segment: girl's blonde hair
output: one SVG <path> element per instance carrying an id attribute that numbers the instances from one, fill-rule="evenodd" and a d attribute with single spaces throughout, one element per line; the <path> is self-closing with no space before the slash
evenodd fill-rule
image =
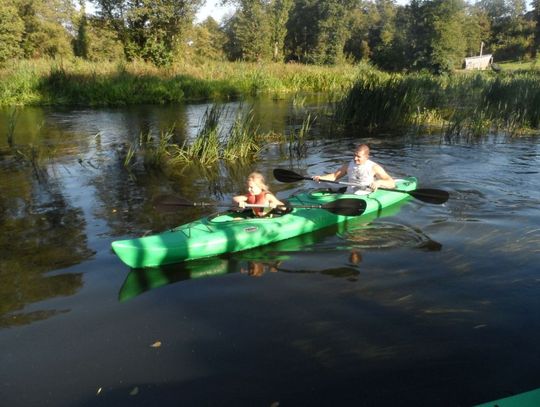
<path id="1" fill-rule="evenodd" d="M 248 175 L 247 182 L 252 181 L 256 183 L 263 191 L 268 192 L 269 188 L 266 184 L 264 176 L 259 172 L 255 171 Z"/>

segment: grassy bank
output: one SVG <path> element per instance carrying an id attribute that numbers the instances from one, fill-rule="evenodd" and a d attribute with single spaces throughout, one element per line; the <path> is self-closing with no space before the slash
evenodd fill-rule
<path id="1" fill-rule="evenodd" d="M 255 95 L 261 93 L 325 92 L 332 93 L 345 91 L 353 84 L 357 68 L 349 65 L 334 67 L 321 67 L 296 64 L 264 64 L 221 62 L 210 62 L 200 65 L 181 64 L 164 69 L 160 69 L 142 62 L 124 63 L 104 63 L 94 64 L 80 60 L 68 61 L 18 61 L 0 70 L 0 106 L 27 105 L 105 106 L 149 103 L 154 104 L 195 101 L 200 100 L 225 100 L 245 95 Z"/>
<path id="2" fill-rule="evenodd" d="M 336 118 L 343 123 L 352 124 L 368 129 L 403 129 L 418 126 L 434 126 L 448 134 L 482 135 L 494 129 L 515 133 L 527 129 L 538 129 L 540 125 L 540 71 L 532 70 L 525 72 L 477 72 L 448 76 L 435 76 L 427 74 L 413 74 L 407 75 L 391 74 L 370 70 L 361 73 L 351 91 L 336 107 Z"/>

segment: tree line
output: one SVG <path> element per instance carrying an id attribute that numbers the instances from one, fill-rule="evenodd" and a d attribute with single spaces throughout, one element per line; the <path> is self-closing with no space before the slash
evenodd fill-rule
<path id="1" fill-rule="evenodd" d="M 58 58 L 79 57 L 90 61 L 143 59 L 161 67 L 180 61 L 228 60 L 290 62 L 324 65 L 363 61 L 369 62 L 383 70 L 405 72 L 425 70 L 436 73 L 448 72 L 460 66 L 464 57 L 478 55 L 480 51 L 493 54 L 496 61 L 535 58 L 540 45 L 540 0 L 533 0 L 531 10 L 527 10 L 525 0 L 480 0 L 471 5 L 463 0 L 412 0 L 406 5 L 398 5 L 392 0 L 221 0 L 235 6 L 235 12 L 219 23 L 210 17 L 201 23 L 195 23 L 196 14 L 204 0 L 92 0 L 96 13 L 88 14 L 83 0 L 77 3 L 72 0 L 0 0 L 0 65 L 12 59 Z"/>

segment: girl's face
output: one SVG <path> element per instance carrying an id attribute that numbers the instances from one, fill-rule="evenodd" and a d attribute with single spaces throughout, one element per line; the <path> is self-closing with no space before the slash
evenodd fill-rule
<path id="1" fill-rule="evenodd" d="M 259 185 L 256 181 L 253 180 L 249 180 L 247 183 L 247 188 L 248 192 L 254 195 L 259 195 L 262 191 L 261 187 Z"/>

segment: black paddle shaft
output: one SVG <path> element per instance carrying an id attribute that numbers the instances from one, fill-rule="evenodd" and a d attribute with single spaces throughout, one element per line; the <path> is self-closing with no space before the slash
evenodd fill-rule
<path id="1" fill-rule="evenodd" d="M 405 193 L 423 202 L 434 204 L 442 204 L 448 201 L 449 197 L 449 193 L 443 190 L 437 189 L 426 188 L 409 191 L 381 187 L 378 189 L 399 193 Z M 278 168 L 273 170 L 274 176 L 278 181 L 288 183 L 306 180 L 314 180 L 310 177 L 303 176 L 293 171 Z M 346 182 L 336 181 L 320 180 L 323 182 L 331 183 L 350 186 L 360 186 L 362 185 Z"/>
<path id="2" fill-rule="evenodd" d="M 292 209 L 296 208 L 309 209 L 323 209 L 335 214 L 345 216 L 359 216 L 366 210 L 366 203 L 363 199 L 351 198 L 341 198 L 335 200 L 335 201 L 323 204 L 286 204 L 285 206 Z M 220 202 L 193 202 L 181 197 L 173 195 L 159 195 L 154 200 L 154 207 L 156 208 L 169 210 L 170 208 L 177 207 L 203 207 L 207 206 L 228 207 L 234 207 L 234 205 L 232 204 Z M 267 207 L 264 205 L 260 205 L 250 204 L 245 207 Z"/>

